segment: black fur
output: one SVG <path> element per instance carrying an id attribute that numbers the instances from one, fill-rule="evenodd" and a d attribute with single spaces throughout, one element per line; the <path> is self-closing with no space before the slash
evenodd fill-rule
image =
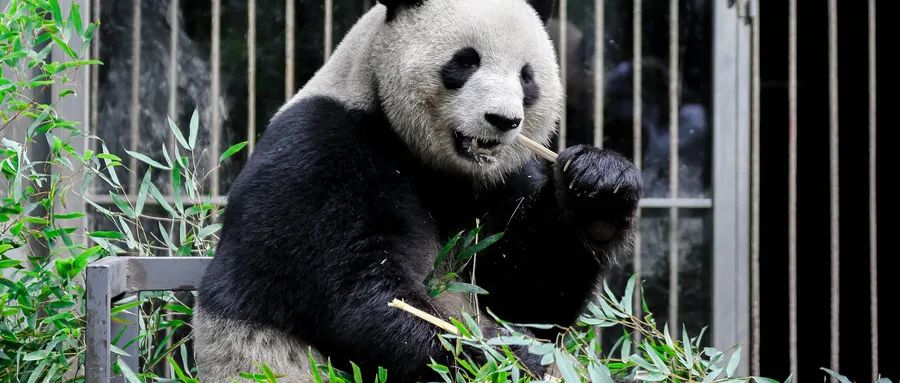
<path id="1" fill-rule="evenodd" d="M 555 8 L 556 0 L 527 0 L 537 12 L 540 17 L 544 22 L 546 24 L 553 14 Z"/>
<path id="2" fill-rule="evenodd" d="M 392 381 L 407 382 L 429 378 L 429 358 L 445 362 L 447 357 L 436 340 L 436 327 L 386 305 L 395 297 L 441 316 L 457 313 L 439 313 L 427 295 L 423 280 L 432 267 L 436 247 L 460 230 L 471 229 L 479 217 L 486 233 L 506 232 L 504 239 L 478 257 L 476 282 L 491 293 L 479 300 L 502 318 L 513 322 L 573 324 L 609 260 L 598 258 L 596 251 L 617 241 L 629 227 L 642 186 L 635 168 L 620 156 L 586 146 L 564 150 L 557 166 L 535 159 L 497 188 L 477 191 L 469 179 L 458 178 L 424 167 L 397 137 L 381 113 L 355 112 L 328 98 L 308 98 L 292 106 L 272 120 L 256 151 L 230 190 L 220 245 L 200 289 L 199 302 L 210 315 L 274 327 L 307 341 L 337 362 L 351 360 L 363 366 L 368 377 L 375 366 L 387 367 Z M 613 238 L 592 239 L 588 228 L 599 220 L 612 223 L 619 234 Z M 525 363 L 539 371 L 539 363 L 531 357 Z"/>
<path id="3" fill-rule="evenodd" d="M 378 0 L 379 3 L 384 4 L 387 8 L 386 21 L 389 22 L 393 20 L 396 16 L 399 10 L 406 8 L 413 7 L 421 4 L 426 0 Z"/>
<path id="4" fill-rule="evenodd" d="M 524 95 L 523 98 L 523 103 L 525 107 L 533 106 L 540 97 L 540 89 L 538 85 L 534 80 L 534 75 L 533 70 L 529 63 L 522 68 L 520 75 L 520 80 L 523 90 Z"/>
<path id="5" fill-rule="evenodd" d="M 441 69 L 440 73 L 443 85 L 446 89 L 453 90 L 461 89 L 472 75 L 474 75 L 480 66 L 481 62 L 480 56 L 476 49 L 468 47 L 457 51 L 451 59 Z"/>
<path id="6" fill-rule="evenodd" d="M 395 18 L 398 11 L 405 7 L 412 7 L 422 3 L 427 0 L 377 0 L 387 7 L 387 14 L 386 21 L 389 22 Z M 536 10 L 545 25 L 552 16 L 554 12 L 556 0 L 527 0 L 530 5 Z"/>

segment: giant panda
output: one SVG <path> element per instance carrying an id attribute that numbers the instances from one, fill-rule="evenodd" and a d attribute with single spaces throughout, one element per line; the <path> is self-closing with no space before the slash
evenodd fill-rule
<path id="1" fill-rule="evenodd" d="M 552 140 L 562 109 L 563 97 L 555 51 L 544 26 L 554 6 L 550 0 L 383 0 L 358 21 L 328 61 L 300 91 L 274 115 L 256 149 L 230 190 L 220 242 L 199 290 L 193 323 L 196 358 L 203 381 L 228 381 L 265 363 L 288 382 L 310 380 L 307 352 L 311 348 L 340 367 L 354 361 L 370 377 L 375 366 L 387 367 L 390 381 L 409 382 L 430 379 L 428 361 L 448 361 L 433 325 L 387 305 L 396 298 L 444 319 L 457 315 L 472 302 L 464 296 L 448 293 L 431 300 L 424 282 L 442 245 L 456 233 L 479 224 L 483 233 L 506 233 L 500 241 L 478 255 L 474 278 L 490 294 L 479 296 L 478 305 L 511 322 L 570 325 L 577 319 L 601 274 L 632 246 L 636 212 L 642 187 L 639 173 L 625 157 L 587 145 L 566 148 L 554 164 L 538 158 L 516 139 L 519 134 L 546 145 Z M 500 334 L 499 326 L 482 316 L 484 332 Z M 540 364 L 523 353 L 523 362 L 534 371 L 541 371 Z M 552 338 L 554 329 L 535 335 Z"/>

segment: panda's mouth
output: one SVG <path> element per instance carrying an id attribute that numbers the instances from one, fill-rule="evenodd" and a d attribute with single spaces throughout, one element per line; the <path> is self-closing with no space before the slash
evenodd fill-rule
<path id="1" fill-rule="evenodd" d="M 487 162 L 492 161 L 502 143 L 500 140 L 469 136 L 455 130 L 454 134 L 456 149 L 458 153 L 462 156 L 477 162 Z"/>

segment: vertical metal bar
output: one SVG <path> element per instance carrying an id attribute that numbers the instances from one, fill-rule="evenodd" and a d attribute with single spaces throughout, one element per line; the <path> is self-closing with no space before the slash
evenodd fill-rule
<path id="1" fill-rule="evenodd" d="M 840 321 L 840 278 L 839 237 L 840 233 L 839 222 L 839 127 L 838 114 L 839 110 L 838 81 L 838 29 L 837 0 L 829 0 L 828 4 L 829 24 L 829 99 L 830 121 L 830 155 L 831 207 L 831 298 L 831 362 L 830 366 L 833 371 L 839 371 Z"/>
<path id="2" fill-rule="evenodd" d="M 797 163 L 797 139 L 798 131 L 797 56 L 797 0 L 789 0 L 789 151 L 789 181 L 788 185 L 789 203 L 789 234 L 788 272 L 789 276 L 789 342 L 790 371 L 794 382 L 798 382 L 797 305 L 797 179 L 798 174 Z"/>
<path id="3" fill-rule="evenodd" d="M 736 344 L 749 345 L 750 291 L 749 251 L 750 245 L 750 177 L 751 63 L 751 29 L 743 11 L 739 11 L 741 1 L 734 5 L 724 1 L 717 1 L 713 3 L 714 48 L 713 91 L 713 179 L 713 219 L 716 223 L 713 228 L 713 247 L 712 272 L 713 298 L 712 307 L 713 321 L 711 338 L 713 347 L 724 349 Z M 738 366 L 738 374 L 746 374 L 748 369 L 745 362 Z"/>
<path id="4" fill-rule="evenodd" d="M 99 115 L 99 65 L 92 65 L 90 71 L 91 80 L 90 101 L 90 125 L 87 130 L 90 134 L 97 135 L 98 131 Z M 96 60 L 100 60 L 100 33 L 95 33 L 92 41 L 91 54 L 92 58 Z M 93 0 L 92 9 L 92 22 L 97 22 L 100 18 L 101 9 L 100 4 L 100 0 Z M 92 150 L 96 151 L 95 147 L 96 141 L 89 140 Z"/>
<path id="5" fill-rule="evenodd" d="M 604 142 L 604 115 L 605 91 L 605 0 L 595 0 L 595 44 L 594 67 L 594 146 L 602 149 Z"/>
<path id="6" fill-rule="evenodd" d="M 751 131 L 751 231 L 750 255 L 751 259 L 750 267 L 751 275 L 751 335 L 750 368 L 751 376 L 759 376 L 760 372 L 760 294 L 760 261 L 759 257 L 760 233 L 760 175 L 760 133 L 761 104 L 760 93 L 761 78 L 760 67 L 760 16 L 758 10 L 758 1 L 751 1 L 752 54 L 751 105 L 752 112 Z"/>
<path id="7" fill-rule="evenodd" d="M 680 74 L 679 57 L 679 0 L 670 0 L 669 9 L 670 14 L 669 23 L 669 126 L 670 133 L 669 146 L 669 165 L 670 189 L 671 199 L 679 197 L 679 109 L 680 88 L 679 79 Z M 678 329 L 679 295 L 679 248 L 678 243 L 679 211 L 678 207 L 671 207 L 669 213 L 669 303 L 668 324 L 673 329 L 676 339 L 680 333 Z"/>
<path id="8" fill-rule="evenodd" d="M 877 80 L 876 43 L 877 39 L 876 32 L 876 0 L 869 0 L 869 29 L 868 33 L 869 45 L 869 200 L 870 282 L 871 351 L 872 375 L 872 381 L 878 380 L 879 374 L 879 365 L 878 292 L 877 251 L 877 158 L 876 154 L 877 142 Z"/>
<path id="9" fill-rule="evenodd" d="M 285 100 L 290 100 L 294 93 L 294 83 L 295 39 L 295 7 L 294 0 L 286 0 L 285 17 L 286 21 L 285 38 L 285 55 L 286 59 L 285 64 Z"/>
<path id="10" fill-rule="evenodd" d="M 178 121 L 178 83 L 179 79 L 178 74 L 179 50 L 178 39 L 179 41 L 180 25 L 178 15 L 180 5 L 178 0 L 171 0 L 168 15 L 170 27 L 170 53 L 168 80 L 169 89 L 168 110 L 168 116 L 174 121 Z M 168 144 L 170 153 L 174 153 L 176 143 L 174 135 L 170 135 Z"/>
<path id="11" fill-rule="evenodd" d="M 218 169 L 218 161 L 220 153 L 221 129 L 220 89 L 221 83 L 221 65 L 220 52 L 221 30 L 221 0 L 212 0 L 212 22 L 211 45 L 211 69 L 210 116 L 210 145 L 209 152 L 210 170 L 213 170 L 210 179 L 210 191 L 211 195 L 216 196 L 220 195 L 220 173 Z"/>
<path id="12" fill-rule="evenodd" d="M 129 147 L 131 151 L 138 151 L 140 139 L 140 94 L 141 40 L 141 22 L 142 17 L 140 0 L 132 0 L 132 40 L 131 53 L 132 57 L 131 70 L 131 89 L 129 114 L 130 120 L 130 134 Z M 132 156 L 129 160 L 129 185 L 128 194 L 135 194 L 137 191 L 137 182 L 138 178 L 137 174 L 138 162 L 137 158 Z"/>
<path id="13" fill-rule="evenodd" d="M 333 45 L 333 0 L 324 0 L 324 40 L 323 44 L 324 48 L 324 61 L 328 60 L 332 53 Z"/>
<path id="14" fill-rule="evenodd" d="M 167 114 L 172 121 L 179 121 L 178 88 L 179 90 L 179 48 L 180 24 L 179 20 L 180 0 L 170 0 L 168 12 L 168 19 L 170 27 L 169 44 L 168 85 L 168 101 Z M 132 339 L 138 337 L 139 315 L 140 311 L 136 311 L 134 322 L 127 329 L 127 337 L 124 339 Z M 177 153 L 177 142 L 174 134 L 169 134 L 167 145 L 169 153 Z M 165 347 L 170 347 L 172 344 L 172 335 L 176 332 L 172 329 L 166 329 L 166 342 Z M 127 352 L 132 355 L 138 356 L 138 342 L 134 342 Z M 166 253 L 170 257 L 174 256 L 173 250 L 169 248 Z M 169 227 L 170 232 L 173 232 L 175 222 L 170 222 Z M 169 368 L 165 368 L 167 377 L 171 377 L 168 373 Z M 164 363 L 168 366 L 168 361 Z M 175 187 L 174 183 L 171 187 Z"/>
<path id="15" fill-rule="evenodd" d="M 256 77 L 257 73 L 256 62 L 256 0 L 248 0 L 247 4 L 248 10 L 248 30 L 247 34 L 248 64 L 248 117 L 247 126 L 248 148 L 248 153 L 252 154 L 255 148 L 256 142 Z"/>
<path id="16" fill-rule="evenodd" d="M 633 161 L 638 170 L 642 172 L 642 0 L 634 0 L 633 7 L 633 117 Z M 634 272 L 637 276 L 637 280 L 641 280 L 642 256 L 642 246 L 640 221 L 642 213 L 639 208 L 637 215 L 637 227 L 635 239 L 634 260 Z M 637 294 L 634 299 L 634 311 L 638 317 L 642 317 L 642 305 Z M 641 334 L 636 333 L 638 340 Z"/>
<path id="17" fill-rule="evenodd" d="M 568 102 L 567 97 L 567 77 L 568 53 L 567 38 L 568 15 L 567 8 L 568 0 L 560 0 L 559 21 L 559 53 L 560 75 L 564 100 L 563 108 L 560 119 L 559 136 L 558 147 L 560 152 L 566 148 L 567 132 L 567 106 Z"/>

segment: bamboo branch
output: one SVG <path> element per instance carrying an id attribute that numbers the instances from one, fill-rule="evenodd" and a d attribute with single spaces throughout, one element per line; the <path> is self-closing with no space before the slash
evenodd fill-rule
<path id="1" fill-rule="evenodd" d="M 399 299 L 395 299 L 387 305 L 407 312 L 436 326 L 454 335 L 459 335 L 457 328 L 453 325 L 441 319 L 414 307 Z"/>
<path id="2" fill-rule="evenodd" d="M 520 134 L 518 137 L 519 141 L 526 147 L 541 157 L 546 159 L 551 162 L 557 162 L 558 154 L 538 143 Z"/>

